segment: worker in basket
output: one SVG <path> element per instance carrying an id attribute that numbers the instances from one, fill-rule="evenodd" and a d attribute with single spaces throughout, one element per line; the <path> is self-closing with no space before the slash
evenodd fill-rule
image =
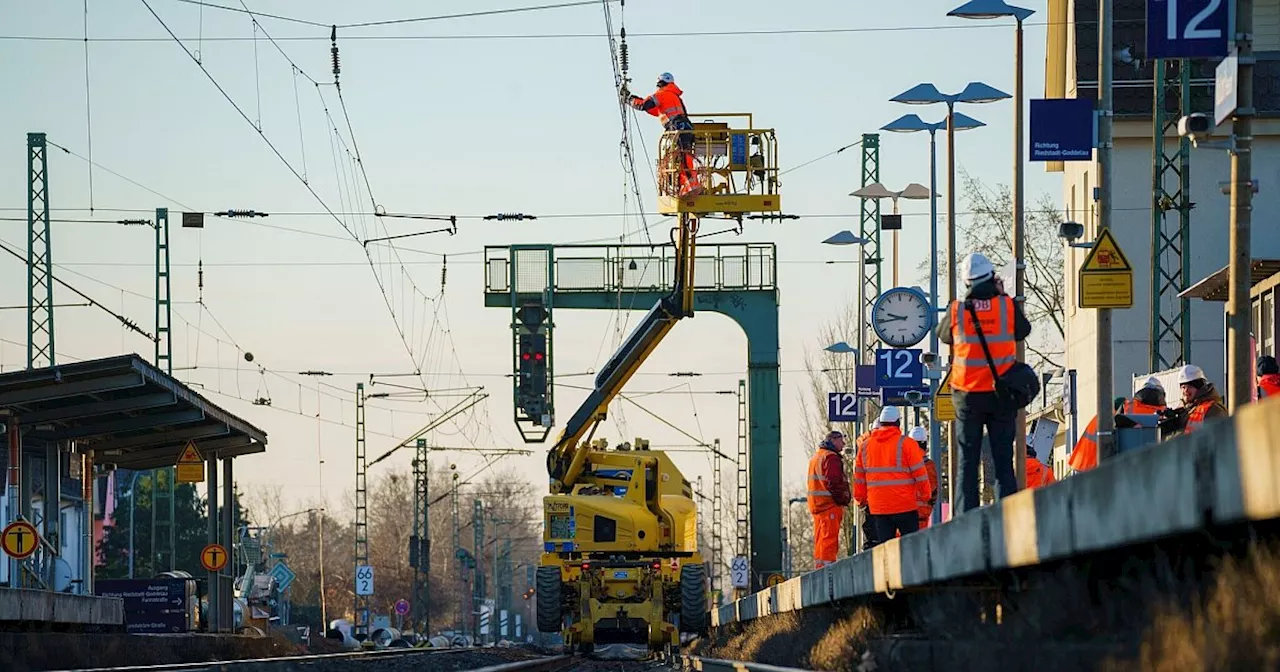
<path id="1" fill-rule="evenodd" d="M 647 98 L 641 98 L 633 95 L 624 87 L 621 93 L 624 100 L 637 110 L 644 111 L 659 118 L 666 131 L 680 131 L 678 142 L 680 153 L 679 160 L 684 167 L 679 173 L 680 197 L 691 197 L 701 195 L 704 191 L 696 172 L 693 153 L 695 141 L 693 124 L 689 119 L 682 98 L 683 91 L 677 86 L 671 73 L 665 71 L 657 79 L 655 92 Z"/>

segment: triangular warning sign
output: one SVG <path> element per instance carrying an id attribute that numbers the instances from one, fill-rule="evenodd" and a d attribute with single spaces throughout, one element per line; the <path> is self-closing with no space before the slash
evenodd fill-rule
<path id="1" fill-rule="evenodd" d="M 1081 272 L 1133 271 L 1132 267 L 1119 247 L 1109 229 L 1104 227 L 1100 233 L 1094 245 L 1085 259 L 1081 268 Z"/>
<path id="2" fill-rule="evenodd" d="M 942 397 L 952 397 L 952 389 L 950 385 L 950 381 L 952 373 L 952 369 L 948 368 L 938 387 L 938 390 L 935 396 Z"/>
<path id="3" fill-rule="evenodd" d="M 188 441 L 178 461 L 179 464 L 199 464 L 203 463 L 203 459 L 200 453 L 196 447 L 193 441 Z"/>

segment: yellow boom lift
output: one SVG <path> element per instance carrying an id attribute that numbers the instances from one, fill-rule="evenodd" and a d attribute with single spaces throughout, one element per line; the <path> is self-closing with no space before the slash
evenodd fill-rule
<path id="1" fill-rule="evenodd" d="M 679 218 L 672 232 L 676 269 L 671 293 L 658 301 L 596 376 L 592 391 L 566 425 L 547 457 L 551 494 L 544 497 L 544 551 L 537 574 L 537 626 L 542 633 L 562 633 L 566 647 L 589 653 L 597 643 L 647 644 L 651 651 L 668 652 L 679 645 L 679 632 L 701 633 L 708 623 L 707 569 L 697 547 L 696 507 L 690 483 L 664 452 L 652 450 L 643 438 L 610 450 L 605 439 L 591 440 L 610 403 L 680 318 L 693 315 L 695 252 L 699 220 L 710 215 L 740 221 L 747 212 L 781 212 L 774 129 L 754 129 L 751 114 L 690 115 L 695 130 L 665 132 L 659 143 L 659 211 Z M 680 136 L 691 146 L 704 194 L 680 198 L 679 173 L 686 168 Z"/>

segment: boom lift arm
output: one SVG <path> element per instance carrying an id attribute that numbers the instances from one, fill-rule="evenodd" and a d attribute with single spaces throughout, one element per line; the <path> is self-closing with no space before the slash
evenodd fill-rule
<path id="1" fill-rule="evenodd" d="M 672 230 L 676 252 L 676 269 L 672 292 L 658 301 L 611 357 L 595 378 L 594 387 L 582 404 L 569 420 L 549 452 L 547 464 L 552 493 L 570 493 L 582 471 L 590 448 L 590 436 L 601 421 L 605 419 L 608 406 L 672 328 L 682 318 L 693 314 L 693 275 L 698 218 L 688 212 L 680 212 L 679 226 Z"/>

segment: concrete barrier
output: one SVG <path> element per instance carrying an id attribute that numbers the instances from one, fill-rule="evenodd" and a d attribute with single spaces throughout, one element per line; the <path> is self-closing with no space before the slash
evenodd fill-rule
<path id="1" fill-rule="evenodd" d="M 1200 530 L 1208 523 L 1221 525 L 1280 518 L 1280 398 L 1247 405 L 1230 418 L 1209 423 L 1193 433 L 1118 456 L 1085 473 L 1074 475 L 1047 487 L 1017 493 L 994 504 L 962 514 L 948 523 L 916 532 L 713 610 L 712 625 L 746 621 L 765 615 L 890 592 L 905 588 L 925 588 L 931 584 L 1130 546 Z"/>
<path id="2" fill-rule="evenodd" d="M 109 626 L 123 626 L 124 620 L 123 600 L 117 598 L 90 596 L 24 589 L 0 588 L 0 622 L 33 622 Z"/>

